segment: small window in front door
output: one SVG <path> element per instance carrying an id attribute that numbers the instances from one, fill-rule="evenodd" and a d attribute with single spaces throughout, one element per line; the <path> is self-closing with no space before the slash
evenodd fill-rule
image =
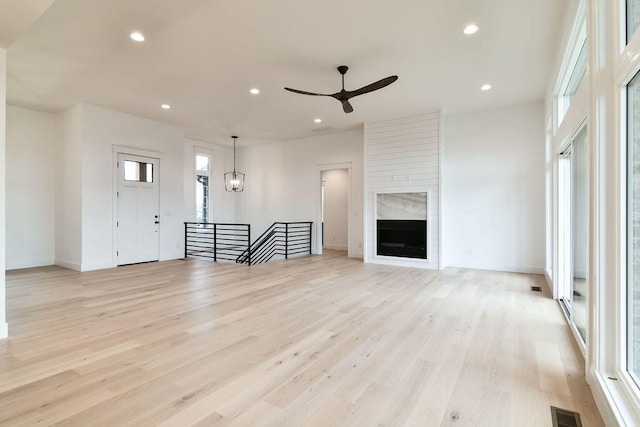
<path id="1" fill-rule="evenodd" d="M 154 182 L 153 175 L 153 164 L 128 160 L 124 160 L 124 181 L 142 182 L 150 183 Z"/>

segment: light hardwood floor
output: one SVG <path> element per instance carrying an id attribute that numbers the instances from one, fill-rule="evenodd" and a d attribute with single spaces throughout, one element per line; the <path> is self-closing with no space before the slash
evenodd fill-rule
<path id="1" fill-rule="evenodd" d="M 342 252 L 330 251 L 326 254 L 250 267 L 193 260 L 152 263 L 84 273 L 51 267 L 6 272 L 10 339 L 0 343 L 0 425 L 126 426 L 334 426 L 551 426 L 550 404 L 580 412 L 584 426 L 603 426 L 584 377 L 583 363 L 557 303 L 546 294 L 530 292 L 530 285 L 546 287 L 542 276 L 458 269 L 435 271 L 374 265 L 346 258 Z"/>

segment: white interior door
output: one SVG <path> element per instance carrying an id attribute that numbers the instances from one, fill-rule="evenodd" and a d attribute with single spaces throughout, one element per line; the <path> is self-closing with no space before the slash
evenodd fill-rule
<path id="1" fill-rule="evenodd" d="M 121 265 L 152 261 L 157 261 L 159 257 L 159 171 L 159 163 L 158 159 L 137 156 L 119 153 L 117 161 L 118 178 L 117 209 L 117 239 L 118 243 L 117 256 L 117 264 Z"/>

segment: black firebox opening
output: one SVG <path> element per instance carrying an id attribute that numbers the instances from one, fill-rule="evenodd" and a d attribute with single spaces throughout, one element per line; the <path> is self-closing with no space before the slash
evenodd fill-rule
<path id="1" fill-rule="evenodd" d="M 427 259 L 426 243 L 427 241 L 426 224 L 426 220 L 377 220 L 377 255 Z"/>

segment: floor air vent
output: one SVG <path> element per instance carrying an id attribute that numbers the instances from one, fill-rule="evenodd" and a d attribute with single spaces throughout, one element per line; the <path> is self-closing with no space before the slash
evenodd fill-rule
<path id="1" fill-rule="evenodd" d="M 542 292 L 542 290 L 540 286 L 531 286 L 531 291 L 536 292 Z"/>
<path id="2" fill-rule="evenodd" d="M 552 422 L 553 427 L 582 427 L 582 425 L 579 413 L 551 406 Z"/>

